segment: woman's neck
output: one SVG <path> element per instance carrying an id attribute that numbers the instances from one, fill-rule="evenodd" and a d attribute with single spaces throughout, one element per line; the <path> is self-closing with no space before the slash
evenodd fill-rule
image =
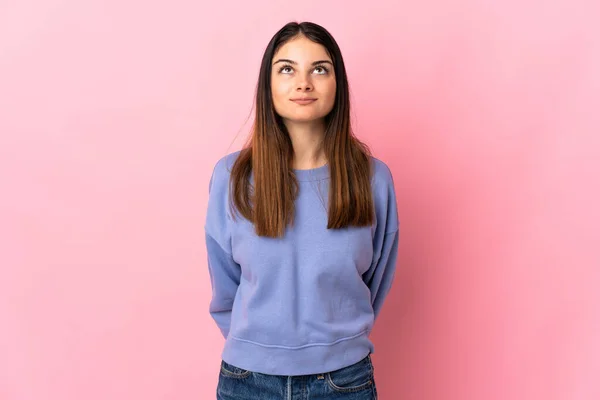
<path id="1" fill-rule="evenodd" d="M 294 124 L 285 124 L 291 140 L 294 152 L 294 157 L 292 165 L 294 169 L 311 169 L 324 166 L 327 162 L 323 146 L 323 142 L 325 134 L 325 129 L 323 121 L 310 122 L 312 123 Z"/>

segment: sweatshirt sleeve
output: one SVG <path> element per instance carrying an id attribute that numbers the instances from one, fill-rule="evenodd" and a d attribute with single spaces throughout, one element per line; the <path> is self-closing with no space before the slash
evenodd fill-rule
<path id="1" fill-rule="evenodd" d="M 379 161 L 380 171 L 374 183 L 374 194 L 376 214 L 376 223 L 373 236 L 373 259 L 370 267 L 363 275 L 363 280 L 370 290 L 375 319 L 379 316 L 385 300 L 391 288 L 395 275 L 399 241 L 399 225 L 395 190 L 391 173 L 388 167 Z"/>
<path id="2" fill-rule="evenodd" d="M 224 338 L 228 336 L 234 299 L 240 282 L 241 268 L 233 259 L 231 248 L 230 221 L 231 217 L 228 212 L 228 193 L 229 177 L 224 165 L 224 160 L 220 160 L 213 171 L 209 184 L 209 196 L 205 228 L 205 233 L 208 267 L 212 291 L 212 296 L 209 306 L 209 312 L 220 330 Z"/>

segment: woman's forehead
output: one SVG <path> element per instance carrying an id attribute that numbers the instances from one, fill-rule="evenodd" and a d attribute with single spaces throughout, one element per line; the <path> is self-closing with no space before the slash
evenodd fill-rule
<path id="1" fill-rule="evenodd" d="M 324 46 L 303 37 L 299 37 L 291 40 L 281 46 L 275 54 L 273 58 L 285 58 L 300 63 L 308 62 L 309 63 L 319 60 L 331 60 Z"/>

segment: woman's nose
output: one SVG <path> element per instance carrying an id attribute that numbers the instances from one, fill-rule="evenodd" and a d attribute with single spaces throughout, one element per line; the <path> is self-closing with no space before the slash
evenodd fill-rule
<path id="1" fill-rule="evenodd" d="M 298 82 L 297 83 L 297 90 L 304 91 L 308 91 L 313 89 L 313 87 L 312 83 L 309 78 L 302 76 L 304 77 L 299 78 Z"/>
<path id="2" fill-rule="evenodd" d="M 305 82 L 298 83 L 297 88 L 297 90 L 304 91 L 309 91 L 313 89 L 312 84 L 309 82 L 305 81 Z"/>

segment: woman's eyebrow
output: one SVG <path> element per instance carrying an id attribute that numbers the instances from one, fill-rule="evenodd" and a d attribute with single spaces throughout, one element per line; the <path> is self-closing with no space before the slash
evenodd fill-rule
<path id="1" fill-rule="evenodd" d="M 276 61 L 272 64 L 274 65 L 281 62 L 286 62 L 295 65 L 298 63 L 294 61 L 289 59 L 280 59 Z M 333 65 L 331 61 L 327 60 L 320 60 L 312 63 L 313 66 L 320 64 L 324 64 L 327 63 Z"/>

